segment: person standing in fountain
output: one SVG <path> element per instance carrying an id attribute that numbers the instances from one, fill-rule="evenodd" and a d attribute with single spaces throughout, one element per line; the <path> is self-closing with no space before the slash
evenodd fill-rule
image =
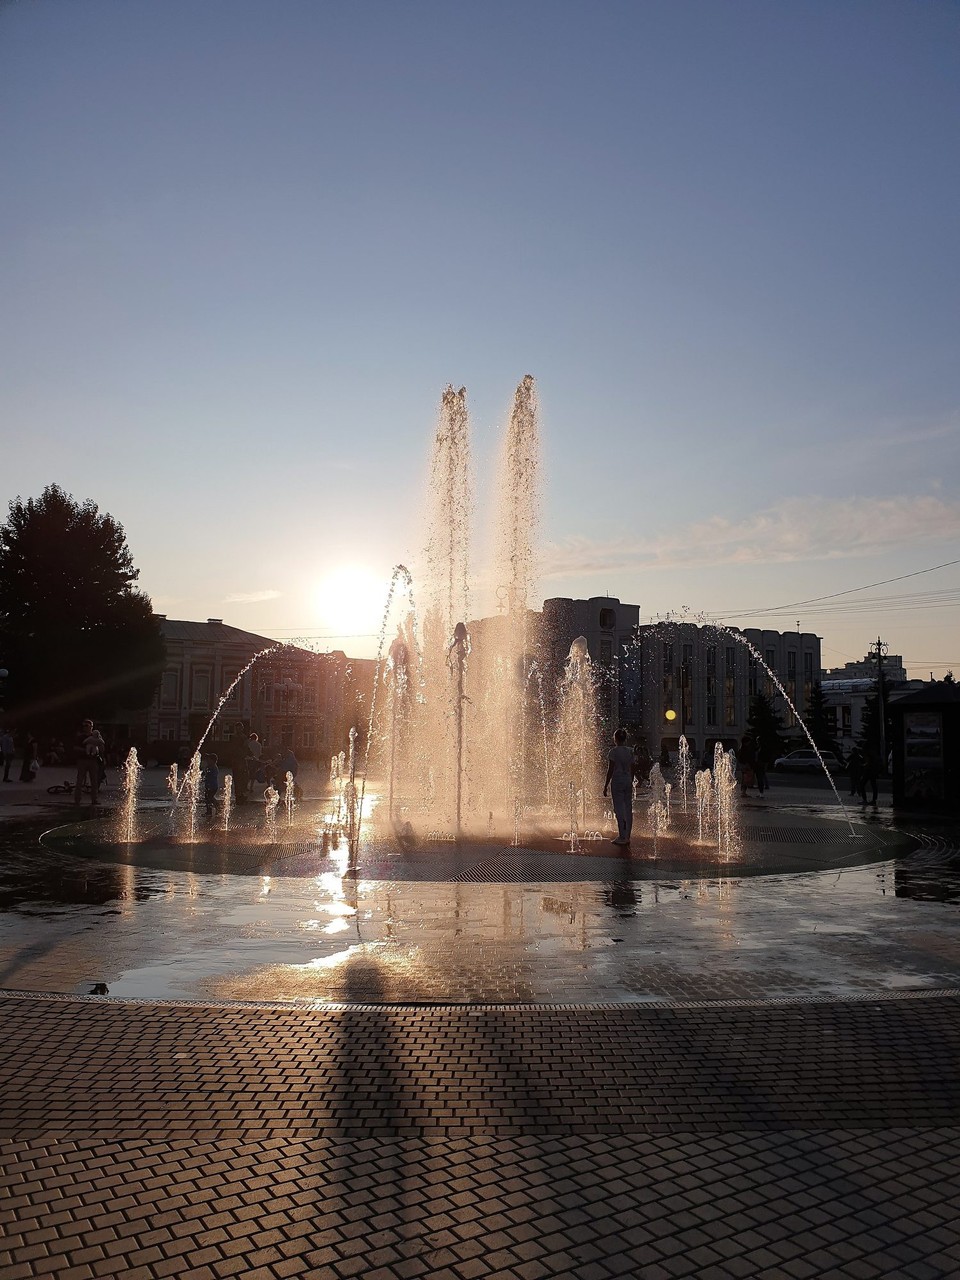
<path id="1" fill-rule="evenodd" d="M 603 790 L 604 797 L 610 790 L 618 826 L 618 838 L 611 842 L 617 845 L 626 846 L 630 844 L 633 812 L 633 785 L 636 769 L 634 753 L 626 744 L 626 730 L 618 729 L 614 736 L 614 746 L 609 755 L 608 768 Z"/>
<path id="2" fill-rule="evenodd" d="M 220 785 L 218 758 L 216 754 L 211 753 L 203 756 L 201 763 L 202 767 L 202 781 L 203 797 L 206 819 L 211 820 L 214 814 L 214 804 Z"/>

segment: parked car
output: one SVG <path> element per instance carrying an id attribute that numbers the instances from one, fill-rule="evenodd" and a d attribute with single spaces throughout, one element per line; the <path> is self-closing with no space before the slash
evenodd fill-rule
<path id="1" fill-rule="evenodd" d="M 798 749 L 775 760 L 774 769 L 778 771 L 790 772 L 821 773 L 823 768 L 814 749 Z M 824 763 L 831 774 L 841 772 L 844 767 L 843 762 L 832 752 L 824 749 L 821 754 Z"/>

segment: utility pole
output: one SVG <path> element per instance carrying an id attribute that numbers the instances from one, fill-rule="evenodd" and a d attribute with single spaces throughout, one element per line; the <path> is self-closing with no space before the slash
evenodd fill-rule
<path id="1" fill-rule="evenodd" d="M 880 763 L 881 769 L 885 774 L 887 756 L 885 726 L 885 679 L 883 669 L 884 658 L 888 651 L 889 646 L 878 636 L 875 644 L 870 646 L 870 659 L 876 661 L 877 667 L 877 694 L 878 702 Z"/>

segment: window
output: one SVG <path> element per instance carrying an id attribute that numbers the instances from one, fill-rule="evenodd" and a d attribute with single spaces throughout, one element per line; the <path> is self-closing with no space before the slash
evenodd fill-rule
<path id="1" fill-rule="evenodd" d="M 601 662 L 612 662 L 613 654 L 613 641 L 609 638 L 601 638 L 599 648 L 599 654 Z"/>
<path id="2" fill-rule="evenodd" d="M 751 655 L 748 661 L 748 695 L 752 697 L 756 696 L 758 692 L 758 669 L 757 660 Z"/>
<path id="3" fill-rule="evenodd" d="M 715 698 L 717 681 L 716 679 L 717 659 L 717 651 L 716 646 L 708 646 L 706 650 L 706 693 L 708 698 Z M 712 722 L 708 718 L 708 723 L 717 723 L 715 720 Z"/>
<path id="4" fill-rule="evenodd" d="M 179 707 L 179 670 L 163 672 L 161 686 L 161 707 Z"/>
<path id="5" fill-rule="evenodd" d="M 316 736 L 313 730 L 304 730 L 302 733 L 302 746 L 305 748 L 313 748 L 316 744 Z"/>
<path id="6" fill-rule="evenodd" d="M 232 672 L 224 673 L 223 679 L 224 683 L 223 687 L 224 692 L 229 688 L 237 678 L 238 673 L 234 671 Z M 235 702 L 239 697 L 242 681 L 238 680 L 236 685 L 232 689 L 228 698 L 228 702 Z"/>
<path id="7" fill-rule="evenodd" d="M 193 708 L 208 709 L 210 696 L 210 671 L 194 671 L 192 678 L 192 704 Z"/>
<path id="8" fill-rule="evenodd" d="M 599 617 L 599 625 L 602 630 L 613 630 L 616 625 L 616 614 L 613 609 L 605 608 L 600 610 Z"/>

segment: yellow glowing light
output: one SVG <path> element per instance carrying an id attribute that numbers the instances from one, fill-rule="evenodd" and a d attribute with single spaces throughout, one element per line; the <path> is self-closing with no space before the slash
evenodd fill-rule
<path id="1" fill-rule="evenodd" d="M 325 630 L 341 638 L 375 634 L 379 631 L 387 596 L 388 584 L 384 579 L 365 567 L 344 565 L 330 571 L 317 583 L 312 593 L 314 610 Z"/>
<path id="2" fill-rule="evenodd" d="M 671 722 L 676 719 L 676 712 L 672 709 L 668 709 L 665 713 L 665 719 Z"/>

